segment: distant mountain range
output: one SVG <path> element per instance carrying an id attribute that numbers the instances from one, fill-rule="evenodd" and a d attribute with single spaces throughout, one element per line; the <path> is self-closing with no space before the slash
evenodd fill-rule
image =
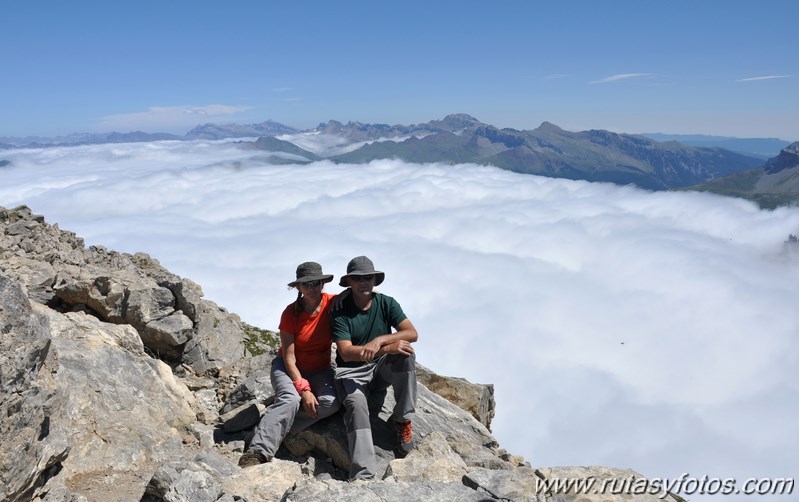
<path id="1" fill-rule="evenodd" d="M 0 149 L 6 149 L 18 147 L 33 147 L 60 146 L 87 144 L 146 142 L 168 140 L 195 140 L 199 139 L 214 140 L 233 138 L 271 136 L 296 133 L 297 129 L 269 120 L 263 123 L 246 125 L 236 124 L 228 124 L 220 125 L 209 123 L 197 126 L 183 136 L 166 133 L 147 133 L 139 131 L 124 133 L 115 132 L 107 133 L 74 133 L 69 135 L 50 138 L 44 137 L 0 137 Z"/>
<path id="2" fill-rule="evenodd" d="M 630 184 L 657 190 L 680 188 L 759 166 L 763 160 L 718 148 L 692 147 L 673 142 L 661 143 L 643 136 L 613 133 L 601 130 L 569 132 L 547 122 L 533 130 L 498 129 L 463 113 L 419 125 L 395 126 L 354 123 L 343 124 L 333 121 L 301 134 L 308 135 L 330 135 L 345 139 L 357 147 L 343 153 L 327 156 L 328 160 L 349 163 L 365 163 L 376 159 L 395 158 L 418 163 L 475 163 L 495 166 L 517 172 L 572 179 Z M 286 135 L 279 138 L 283 143 L 255 144 L 256 148 L 304 156 L 309 163 L 319 158 L 319 154 L 297 150 L 303 135 Z"/>
<path id="3" fill-rule="evenodd" d="M 183 140 L 184 137 L 166 133 L 147 133 L 139 131 L 124 133 L 115 132 L 107 133 L 74 133 L 66 136 L 48 137 L 26 137 L 22 138 L 12 137 L 0 137 L 0 149 L 8 149 L 20 147 L 32 148 L 86 144 L 145 142 L 169 140 Z"/>
<path id="4" fill-rule="evenodd" d="M 775 159 L 788 155 L 781 165 L 790 164 L 792 144 L 773 138 L 755 139 L 708 136 L 678 136 L 653 133 L 644 135 L 622 134 L 601 130 L 570 132 L 546 121 L 533 130 L 500 129 L 465 114 L 452 114 L 441 119 L 409 126 L 330 121 L 303 131 L 270 120 L 259 124 L 206 124 L 196 127 L 183 136 L 160 133 L 152 134 L 142 132 L 97 134 L 82 133 L 56 138 L 0 138 L 0 148 L 145 141 L 245 138 L 260 138 L 256 141 L 241 142 L 242 147 L 262 151 L 264 163 L 307 163 L 322 159 L 345 163 L 365 163 L 376 159 L 395 158 L 418 163 L 474 163 L 494 166 L 517 172 L 569 179 L 630 184 L 653 190 L 696 189 L 747 197 L 769 206 L 794 201 L 793 193 L 799 192 L 780 172 L 793 169 L 788 167 L 772 173 Z M 787 147 L 780 155 L 764 164 L 764 159 Z M 0 167 L 6 164 L 0 157 Z M 319 144 L 329 145 L 321 150 Z"/>

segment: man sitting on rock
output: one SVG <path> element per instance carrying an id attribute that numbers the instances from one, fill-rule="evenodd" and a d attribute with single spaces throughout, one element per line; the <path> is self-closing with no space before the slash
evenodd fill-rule
<path id="1" fill-rule="evenodd" d="M 370 393 L 384 393 L 390 385 L 393 389 L 396 402 L 392 417 L 396 433 L 395 455 L 399 458 L 405 457 L 414 447 L 411 422 L 415 409 L 417 389 L 415 355 L 411 343 L 418 340 L 417 331 L 396 300 L 372 290 L 384 281 L 385 273 L 375 270 L 372 261 L 364 255 L 351 260 L 347 267 L 347 274 L 340 279 L 340 286 L 351 288 L 351 293 L 339 311 L 333 313 L 332 322 L 333 339 L 337 345 L 336 389 L 345 407 L 345 420 L 351 464 L 349 479 L 372 479 L 375 474 L 375 455 L 367 399 Z"/>

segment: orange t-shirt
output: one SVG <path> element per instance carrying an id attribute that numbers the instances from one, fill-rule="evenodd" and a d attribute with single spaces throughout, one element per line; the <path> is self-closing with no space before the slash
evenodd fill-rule
<path id="1" fill-rule="evenodd" d="M 321 309 L 315 316 L 302 311 L 296 316 L 294 310 L 295 303 L 288 305 L 282 314 L 279 329 L 284 332 L 294 335 L 294 350 L 297 367 L 302 373 L 318 371 L 330 367 L 332 336 L 329 308 L 329 301 L 335 296 L 327 293 L 322 293 Z M 281 348 L 278 354 L 282 357 L 283 353 Z"/>

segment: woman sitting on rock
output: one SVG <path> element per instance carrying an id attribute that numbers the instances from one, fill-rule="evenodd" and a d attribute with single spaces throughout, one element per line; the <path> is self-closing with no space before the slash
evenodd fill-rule
<path id="1" fill-rule="evenodd" d="M 314 262 L 304 262 L 296 268 L 296 280 L 287 285 L 298 289 L 298 299 L 286 307 L 282 314 L 280 324 L 281 349 L 273 361 L 271 369 L 271 380 L 275 393 L 275 401 L 266 411 L 259 424 L 248 449 L 239 460 L 239 466 L 246 467 L 271 461 L 281 443 L 288 433 L 297 433 L 319 420 L 334 414 L 340 407 L 334 386 L 334 372 L 331 366 L 331 348 L 332 342 L 329 304 L 335 295 L 322 292 L 323 285 L 333 280 L 333 275 L 323 274 L 321 266 Z"/>

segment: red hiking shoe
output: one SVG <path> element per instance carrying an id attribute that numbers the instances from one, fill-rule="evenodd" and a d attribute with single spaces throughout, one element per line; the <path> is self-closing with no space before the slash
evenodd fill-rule
<path id="1" fill-rule="evenodd" d="M 414 447 L 413 434 L 411 421 L 407 421 L 403 423 L 397 422 L 394 423 L 395 428 L 396 442 L 394 450 L 396 458 L 404 458 Z"/>

